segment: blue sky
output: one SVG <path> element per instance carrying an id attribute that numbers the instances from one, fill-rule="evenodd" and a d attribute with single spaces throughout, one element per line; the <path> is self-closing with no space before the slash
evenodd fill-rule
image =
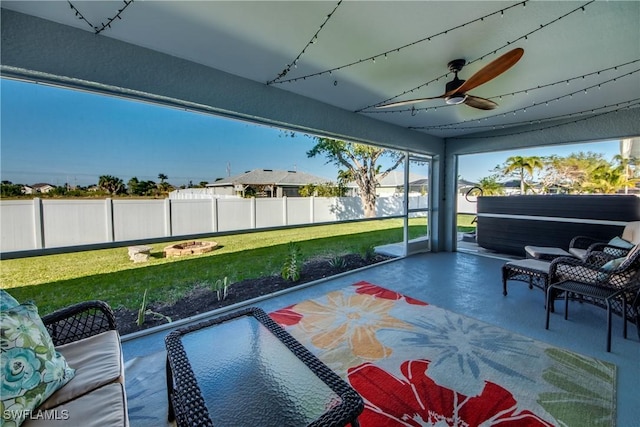
<path id="1" fill-rule="evenodd" d="M 156 180 L 159 173 L 166 174 L 173 185 L 194 184 L 227 176 L 227 164 L 233 175 L 255 168 L 297 170 L 335 180 L 337 168 L 320 157 L 310 159 L 305 154 L 313 145 L 313 140 L 300 134 L 295 138 L 285 137 L 278 129 L 133 101 L 41 85 L 1 79 L 0 166 L 1 179 L 24 184 L 45 182 L 56 185 L 70 184 L 85 185 L 96 184 L 100 175 L 114 175 L 126 182 L 134 176 L 141 180 Z M 619 150 L 619 141 L 525 150 L 468 156 L 461 159 L 459 173 L 464 179 L 475 180 L 490 175 L 494 166 L 503 162 L 511 155 L 564 155 L 580 151 L 602 152 L 609 161 Z"/>

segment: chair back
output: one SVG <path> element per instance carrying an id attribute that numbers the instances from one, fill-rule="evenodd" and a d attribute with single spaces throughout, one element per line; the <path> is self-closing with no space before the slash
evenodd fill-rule
<path id="1" fill-rule="evenodd" d="M 621 238 L 625 240 L 634 244 L 640 243 L 640 221 L 634 221 L 628 223 L 625 227 L 621 236 Z"/>
<path id="2" fill-rule="evenodd" d="M 640 274 L 640 244 L 636 244 L 628 253 L 623 261 L 612 273 L 608 280 L 609 284 L 618 287 L 623 287 L 629 284 L 630 281 Z"/>

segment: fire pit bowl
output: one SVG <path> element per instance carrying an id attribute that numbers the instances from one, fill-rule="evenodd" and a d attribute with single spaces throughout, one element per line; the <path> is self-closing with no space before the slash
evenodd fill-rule
<path id="1" fill-rule="evenodd" d="M 189 241 L 176 244 L 165 247 L 163 251 L 165 257 L 171 257 L 182 256 L 206 253 L 211 251 L 216 248 L 217 248 L 218 244 L 217 242 L 208 241 Z"/>

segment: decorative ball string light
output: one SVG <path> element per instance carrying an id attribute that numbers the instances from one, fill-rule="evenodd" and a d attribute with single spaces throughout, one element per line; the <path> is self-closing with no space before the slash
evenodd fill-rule
<path id="1" fill-rule="evenodd" d="M 515 115 L 519 112 L 526 113 L 528 109 L 543 105 L 547 106 L 551 103 L 567 98 L 570 98 L 579 93 L 585 93 L 591 89 L 598 88 L 602 85 L 613 82 L 636 73 L 640 72 L 640 68 L 627 73 L 593 85 L 588 87 L 584 88 L 544 101 L 533 103 L 531 105 L 504 112 L 490 116 L 485 117 L 481 120 L 487 120 L 501 116 L 506 116 L 507 114 L 511 114 Z M 414 127 L 411 129 L 430 129 L 447 128 L 450 126 L 455 126 L 478 121 L 478 119 L 473 119 L 454 123 L 421 127 Z"/>
<path id="2" fill-rule="evenodd" d="M 285 69 L 282 70 L 277 77 L 267 82 L 267 86 L 278 82 L 283 78 L 291 71 L 292 67 L 296 67 L 299 60 L 306 52 L 310 45 L 314 44 L 316 41 L 320 32 L 322 31 L 324 27 L 331 18 L 341 4 L 343 0 L 339 0 L 334 9 L 326 17 L 324 21 L 320 26 L 311 39 L 305 46 L 302 50 L 292 62 L 286 65 Z"/>
<path id="3" fill-rule="evenodd" d="M 543 122 L 560 120 L 580 116 L 587 114 L 591 115 L 602 110 L 607 110 L 613 107 L 624 108 L 620 105 L 629 104 L 624 107 L 632 106 L 636 103 L 640 102 L 640 98 L 636 98 L 631 100 L 620 102 L 615 104 L 607 105 L 591 109 L 584 110 L 577 112 L 556 116 L 549 118 L 544 118 L 532 120 L 526 120 L 518 122 L 511 122 L 507 124 L 494 124 L 470 126 L 463 126 L 465 127 L 449 125 L 443 126 L 437 126 L 432 129 L 429 127 L 409 127 L 409 129 L 418 130 L 432 130 L 436 131 L 453 130 L 470 130 L 507 128 L 508 127 L 514 127 L 522 125 L 527 125 L 539 124 Z"/>
<path id="4" fill-rule="evenodd" d="M 534 129 L 524 130 L 516 132 L 497 135 L 501 137 L 515 136 L 533 132 L 539 132 L 555 128 L 574 124 L 590 120 L 597 117 L 615 113 L 617 113 L 622 110 L 634 108 L 640 105 L 640 101 L 637 99 L 632 101 L 628 101 L 610 106 L 608 107 L 617 107 L 613 110 L 585 117 L 569 122 L 540 127 Z M 495 138 L 496 135 L 487 136 L 465 136 L 451 137 L 457 139 L 478 139 Z M 633 102 L 628 105 L 620 106 L 628 102 Z"/>
<path id="5" fill-rule="evenodd" d="M 585 11 L 585 8 L 596 1 L 592 0 L 544 24 L 540 24 L 537 28 L 511 41 L 508 41 L 503 45 L 477 58 L 466 63 L 467 66 L 476 62 L 482 60 L 491 55 L 494 55 L 503 49 L 509 47 L 518 41 L 528 39 L 528 37 L 560 21 L 570 15 L 579 11 Z M 446 73 L 438 77 L 415 87 L 404 91 L 396 95 L 371 105 L 356 110 L 353 112 L 359 112 L 385 104 L 398 98 L 423 88 L 434 82 L 447 77 L 449 73 Z"/>
<path id="6" fill-rule="evenodd" d="M 581 80 L 595 75 L 599 75 L 603 73 L 630 65 L 635 63 L 640 62 L 640 58 L 629 62 L 628 62 L 578 76 L 563 79 L 556 82 L 550 83 L 516 91 L 494 96 L 486 99 L 492 99 L 501 98 L 505 96 L 513 96 L 524 93 L 528 94 L 537 90 L 563 84 L 577 80 Z M 414 117 L 416 112 L 434 110 L 455 106 L 456 105 L 440 105 L 442 106 L 417 108 L 387 109 L 380 109 L 365 111 L 361 112 L 365 114 L 383 114 L 396 113 L 411 112 Z"/>
<path id="7" fill-rule="evenodd" d="M 123 11 L 135 0 L 123 0 L 124 6 L 112 17 L 108 19 L 106 23 L 101 23 L 100 27 L 94 25 L 87 19 L 86 19 L 76 6 L 73 5 L 70 0 L 67 0 L 67 2 L 72 10 L 73 10 L 77 18 L 85 22 L 94 30 L 95 34 L 99 34 L 106 29 L 111 27 L 112 22 L 118 19 L 122 19 L 120 15 L 124 12 Z"/>
<path id="8" fill-rule="evenodd" d="M 374 62 L 378 59 L 384 58 L 388 58 L 388 55 L 393 54 L 405 49 L 427 41 L 430 42 L 435 38 L 442 36 L 456 30 L 481 21 L 492 16 L 500 14 L 510 9 L 520 6 L 525 6 L 529 0 L 526 0 L 507 7 L 467 22 L 448 29 L 401 46 L 383 52 L 372 56 L 354 61 L 346 64 L 322 71 L 294 78 L 278 81 L 279 77 L 267 83 L 270 84 L 275 83 L 273 84 L 291 83 L 310 78 L 333 73 L 333 72 L 367 62 Z"/>

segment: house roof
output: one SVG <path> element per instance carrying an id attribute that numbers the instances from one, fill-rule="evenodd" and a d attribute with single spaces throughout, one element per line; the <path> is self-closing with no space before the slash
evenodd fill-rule
<path id="1" fill-rule="evenodd" d="M 290 186 L 301 186 L 309 184 L 319 184 L 329 182 L 331 180 L 302 172 L 294 171 L 263 169 L 256 169 L 250 171 L 220 180 L 213 183 L 207 184 L 207 187 L 217 187 L 233 185 L 267 185 Z"/>

